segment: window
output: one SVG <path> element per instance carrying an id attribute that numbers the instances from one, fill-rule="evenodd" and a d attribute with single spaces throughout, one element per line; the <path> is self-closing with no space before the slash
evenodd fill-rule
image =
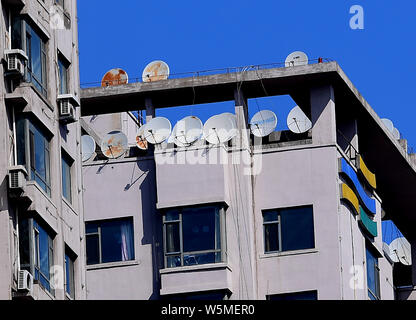
<path id="1" fill-rule="evenodd" d="M 314 236 L 313 209 L 312 206 L 306 206 L 302 207 L 298 207 L 273 210 L 268 210 L 263 212 L 264 243 L 265 253 L 279 252 L 306 249 L 310 249 L 315 247 Z"/>
<path id="2" fill-rule="evenodd" d="M 65 291 L 68 296 L 72 299 L 76 298 L 75 297 L 75 281 L 74 274 L 75 276 L 74 269 L 74 262 L 73 255 L 68 252 L 68 250 L 66 250 L 65 257 Z"/>
<path id="3" fill-rule="evenodd" d="M 176 300 L 210 300 L 215 301 L 228 300 L 229 296 L 230 295 L 228 291 L 220 290 L 216 290 L 212 291 L 199 292 L 189 293 L 177 294 L 162 296 L 161 300 L 171 300 L 175 301 Z"/>
<path id="4" fill-rule="evenodd" d="M 87 261 L 87 265 L 113 262 L 134 260 L 134 246 L 133 223 L 132 217 L 123 219 L 91 222 L 86 222 L 86 241 Z"/>
<path id="5" fill-rule="evenodd" d="M 39 186 L 50 196 L 51 192 L 50 183 L 50 140 L 44 129 L 36 122 L 23 117 L 18 117 L 16 126 L 17 130 L 17 138 L 18 164 L 25 166 L 28 172 L 30 181 L 36 181 Z"/>
<path id="6" fill-rule="evenodd" d="M 317 300 L 317 291 L 306 291 L 304 292 L 300 292 L 281 294 L 272 295 L 268 295 L 267 294 L 266 299 L 272 301 L 279 301 L 300 300 Z"/>
<path id="7" fill-rule="evenodd" d="M 73 161 L 66 153 L 62 152 L 62 193 L 63 197 L 71 203 L 72 203 L 71 186 L 72 188 L 71 179 L 71 169 Z"/>
<path id="8" fill-rule="evenodd" d="M 59 5 L 63 8 L 64 8 L 64 4 L 65 4 L 64 0 L 55 0 L 55 4 Z"/>
<path id="9" fill-rule="evenodd" d="M 66 94 L 69 92 L 68 87 L 68 72 L 69 64 L 59 53 L 58 58 L 59 80 L 59 94 Z"/>
<path id="10" fill-rule="evenodd" d="M 26 51 L 28 58 L 28 64 L 27 81 L 33 83 L 36 88 L 40 91 L 42 95 L 47 96 L 46 65 L 46 59 L 47 55 L 46 50 L 46 45 L 45 43 L 34 29 L 27 23 L 25 23 L 26 27 L 26 34 L 25 38 L 26 42 Z"/>
<path id="11" fill-rule="evenodd" d="M 221 243 L 226 242 L 221 239 L 225 237 L 225 232 L 220 230 L 225 226 L 224 219 L 224 211 L 218 207 L 211 206 L 209 207 L 200 207 L 176 209 L 166 212 L 163 218 L 164 230 L 165 265 L 167 268 L 200 264 L 223 262 L 223 252 Z"/>
<path id="12" fill-rule="evenodd" d="M 51 233 L 44 228 L 41 223 L 31 217 L 19 218 L 19 231 L 20 263 L 21 269 L 28 270 L 34 277 L 34 279 L 38 281 L 41 286 L 53 294 L 53 288 L 51 284 L 51 277 L 52 279 L 51 268 L 53 265 L 53 239 Z"/>
<path id="13" fill-rule="evenodd" d="M 370 248 L 366 247 L 367 275 L 368 297 L 372 300 L 376 300 L 380 299 L 380 288 L 379 273 L 378 260 L 376 256 L 375 256 Z"/>

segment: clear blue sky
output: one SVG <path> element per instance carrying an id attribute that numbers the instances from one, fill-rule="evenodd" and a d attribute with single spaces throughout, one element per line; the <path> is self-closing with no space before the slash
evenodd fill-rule
<path id="1" fill-rule="evenodd" d="M 205 1 L 199 0 L 153 1 L 129 0 L 118 1 L 108 0 L 78 0 L 81 83 L 100 81 L 104 73 L 115 66 L 126 70 L 131 78 L 140 77 L 145 66 L 153 60 L 164 60 L 169 64 L 171 73 L 178 73 L 202 70 L 279 62 L 283 62 L 290 52 L 298 50 L 306 52 L 311 59 L 321 57 L 335 59 L 380 117 L 389 117 L 411 146 L 416 146 L 414 89 L 416 69 L 416 60 L 413 56 L 416 50 L 415 32 L 416 28 L 416 2 L 408 0 L 393 1 L 355 0 L 286 1 L 272 0 L 217 0 Z M 156 114 L 166 116 L 174 123 L 181 117 L 194 113 L 204 121 L 213 114 L 234 109 L 231 101 L 216 106 L 184 107 L 174 110 L 163 110 Z M 250 116 L 257 112 L 257 106 L 275 111 L 279 119 L 278 129 L 285 129 L 285 120 L 288 112 L 294 105 L 292 100 L 286 97 L 250 100 Z M 357 4 L 364 8 L 364 30 L 352 30 L 348 22 L 352 16 L 349 12 L 350 7 Z"/>

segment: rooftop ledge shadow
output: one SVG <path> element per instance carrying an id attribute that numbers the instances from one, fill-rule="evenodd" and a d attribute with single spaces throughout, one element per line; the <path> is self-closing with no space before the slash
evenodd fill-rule
<path id="1" fill-rule="evenodd" d="M 398 141 L 394 139 L 379 117 L 348 78 L 337 62 L 330 62 L 294 67 L 253 70 L 242 72 L 164 80 L 156 82 L 144 83 L 140 82 L 110 87 L 102 87 L 83 89 L 81 93 L 81 110 L 82 116 L 140 110 L 145 109 L 145 99 L 151 99 L 155 108 L 162 108 L 205 103 L 210 103 L 234 100 L 234 92 L 240 84 L 246 98 L 257 98 L 266 96 L 263 85 L 266 89 L 268 96 L 290 94 L 299 105 L 310 105 L 310 88 L 326 85 L 332 85 L 335 93 L 335 102 L 337 118 L 345 116 L 356 118 L 358 123 L 359 141 L 359 150 L 368 165 L 370 170 L 376 174 L 378 185 L 377 192 L 383 201 L 383 206 L 389 219 L 392 219 L 406 237 L 411 238 L 416 238 L 416 229 L 412 227 L 416 222 L 416 214 L 412 214 L 416 204 L 416 166 Z"/>

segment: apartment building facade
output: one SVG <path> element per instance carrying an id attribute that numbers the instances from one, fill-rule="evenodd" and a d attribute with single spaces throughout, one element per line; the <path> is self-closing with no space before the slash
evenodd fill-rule
<path id="1" fill-rule="evenodd" d="M 82 89 L 82 115 L 115 112 L 115 101 L 126 110 L 146 110 L 147 122 L 156 116 L 158 109 L 183 105 L 234 100 L 239 134 L 230 143 L 211 145 L 201 140 L 186 148 L 165 143 L 155 146 L 145 153 L 134 146 L 122 159 L 107 159 L 99 156 L 83 165 L 86 233 L 86 267 L 87 299 L 267 299 L 271 300 L 312 299 L 326 300 L 355 299 L 360 300 L 373 299 L 392 300 L 397 298 L 393 275 L 394 264 L 383 250 L 381 223 L 384 218 L 394 220 L 406 237 L 411 238 L 413 194 L 407 186 L 414 180 L 416 172 L 412 157 L 386 129 L 374 111 L 357 91 L 336 62 L 303 66 L 220 74 L 200 77 L 197 82 L 190 78 L 165 80 L 153 83 L 134 83 L 115 87 Z M 287 131 L 275 132 L 260 140 L 250 135 L 247 99 L 264 96 L 262 86 L 266 87 L 269 95 L 289 94 L 310 118 L 313 125 L 309 132 L 299 135 Z M 84 126 L 91 132 L 103 130 L 99 122 Z M 390 171 L 393 166 L 400 174 L 400 180 Z M 380 152 L 389 156 L 380 159 Z"/>
<path id="2" fill-rule="evenodd" d="M 0 299 L 29 299 L 42 300 L 85 299 L 85 285 L 83 236 L 84 232 L 81 165 L 79 109 L 80 100 L 77 15 L 76 1 L 66 0 L 1 0 L 0 5 L 1 12 L 0 25 L 0 53 L 2 64 L 0 71 L 0 90 L 1 94 L 0 107 L 1 130 L 0 137 L 0 178 L 1 182 L 0 235 Z"/>

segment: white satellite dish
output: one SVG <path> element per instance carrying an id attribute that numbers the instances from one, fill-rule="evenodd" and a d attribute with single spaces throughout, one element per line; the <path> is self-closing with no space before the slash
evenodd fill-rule
<path id="1" fill-rule="evenodd" d="M 393 133 L 394 128 L 394 124 L 393 123 L 390 119 L 385 118 L 381 119 L 381 120 L 390 132 Z"/>
<path id="2" fill-rule="evenodd" d="M 299 51 L 295 51 L 288 56 L 285 61 L 285 67 L 299 66 L 308 64 L 308 56 L 303 52 Z"/>
<path id="3" fill-rule="evenodd" d="M 400 140 L 401 136 L 399 131 L 398 129 L 394 127 L 393 129 L 393 133 L 392 131 L 394 137 L 396 140 Z"/>
<path id="4" fill-rule="evenodd" d="M 146 124 L 144 124 L 138 129 L 138 133 L 136 137 L 136 144 L 139 149 L 143 150 L 147 150 L 148 148 L 148 144 L 146 139 L 145 138 L 144 132 L 145 130 Z"/>
<path id="5" fill-rule="evenodd" d="M 399 262 L 405 265 L 410 265 L 412 264 L 411 255 L 411 246 L 409 242 L 403 237 L 400 237 L 395 239 L 391 242 L 389 246 L 390 250 L 390 256 L 393 262 Z"/>
<path id="6" fill-rule="evenodd" d="M 146 66 L 142 74 L 142 81 L 145 82 L 152 82 L 156 81 L 165 80 L 169 77 L 170 72 L 169 67 L 164 61 L 158 60 L 150 63 Z"/>
<path id="7" fill-rule="evenodd" d="M 104 156 L 108 158 L 113 159 L 121 157 L 128 149 L 128 140 L 126 136 L 123 132 L 119 131 L 112 131 L 105 135 L 102 141 L 101 146 L 101 150 Z"/>
<path id="8" fill-rule="evenodd" d="M 230 139 L 234 138 L 237 134 L 238 133 L 237 116 L 234 114 L 229 112 L 225 112 L 221 114 L 218 115 L 221 117 L 223 117 L 230 120 L 233 124 L 233 129 L 229 131 L 230 135 Z"/>
<path id="9" fill-rule="evenodd" d="M 277 121 L 278 121 L 276 114 L 272 111 L 268 110 L 264 110 L 257 112 L 252 118 L 250 122 L 250 129 L 254 136 L 260 137 L 264 137 L 268 135 L 274 131 L 277 125 Z"/>
<path id="10" fill-rule="evenodd" d="M 383 251 L 385 254 L 386 255 L 390 257 L 391 254 L 389 245 L 387 243 L 383 242 L 382 247 Z"/>
<path id="11" fill-rule="evenodd" d="M 311 129 L 312 127 L 312 123 L 310 120 L 302 110 L 299 106 L 295 106 L 289 113 L 287 117 L 287 125 L 290 131 L 294 133 L 303 133 Z"/>
<path id="12" fill-rule="evenodd" d="M 85 162 L 91 159 L 91 158 L 95 152 L 96 145 L 95 141 L 91 136 L 87 135 L 83 135 L 81 138 L 81 146 L 82 162 Z"/>
<path id="13" fill-rule="evenodd" d="M 150 120 L 145 126 L 144 131 L 144 136 L 147 141 L 148 142 L 152 144 L 159 144 L 163 142 L 170 136 L 172 127 L 170 122 L 167 118 L 163 117 L 155 117 Z"/>
<path id="14" fill-rule="evenodd" d="M 236 120 L 229 114 L 218 114 L 220 115 L 215 115 L 208 119 L 205 123 L 203 129 L 203 135 L 204 139 L 210 143 L 215 145 L 226 142 L 230 140 L 234 137 L 237 132 Z"/>
<path id="15" fill-rule="evenodd" d="M 194 116 L 188 116 L 178 121 L 174 127 L 172 131 L 171 137 L 168 138 L 168 143 L 174 142 L 177 146 L 182 147 L 188 146 L 196 141 L 201 137 L 203 130 L 203 125 L 200 119 Z"/>

